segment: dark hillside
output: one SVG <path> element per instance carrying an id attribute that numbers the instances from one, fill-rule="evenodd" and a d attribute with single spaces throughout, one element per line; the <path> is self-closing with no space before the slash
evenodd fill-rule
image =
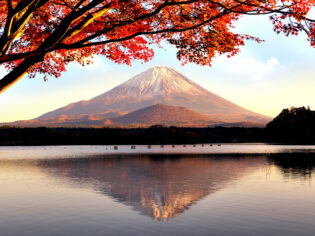
<path id="1" fill-rule="evenodd" d="M 293 107 L 289 109 L 284 109 L 280 114 L 269 123 L 267 124 L 266 129 L 266 133 L 269 141 L 277 142 L 294 143 L 303 143 L 307 144 L 310 143 L 315 144 L 315 111 L 310 110 L 310 108 L 301 107 L 297 108 Z"/>
<path id="2" fill-rule="evenodd" d="M 111 128 L 14 128 L 6 127 L 0 128 L 0 145 L 79 145 L 134 144 L 176 144 L 228 142 L 263 142 L 263 128 L 225 128 L 221 127 L 211 128 L 190 128 L 168 127 L 155 126 L 150 128 L 125 129 Z"/>

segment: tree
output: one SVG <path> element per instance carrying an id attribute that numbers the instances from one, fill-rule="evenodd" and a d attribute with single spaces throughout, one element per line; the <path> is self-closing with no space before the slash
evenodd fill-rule
<path id="1" fill-rule="evenodd" d="M 315 143 L 315 111 L 310 110 L 310 108 L 301 107 L 295 108 L 297 107 L 292 107 L 289 109 L 283 109 L 282 112 L 269 123 L 267 124 L 266 129 L 267 134 L 269 141 L 278 142 L 308 143 Z"/>
<path id="2" fill-rule="evenodd" d="M 249 35 L 242 35 L 231 32 L 234 23 L 243 15 L 255 15 L 270 14 L 270 18 L 277 33 L 282 32 L 288 36 L 305 31 L 311 44 L 315 47 L 315 20 L 307 18 L 308 11 L 315 6 L 315 0 L 149 0 L 0 0 L 0 64 L 7 68 L 8 72 L 0 81 L 0 93 L 4 91 L 27 73 L 32 77 L 39 73 L 50 76 L 59 77 L 69 63 L 75 61 L 83 65 L 91 62 L 93 55 L 102 55 L 118 63 L 131 64 L 132 60 L 149 61 L 154 55 L 151 46 L 166 40 L 178 49 L 177 56 L 183 63 L 192 62 L 203 65 L 211 65 L 211 60 L 215 54 L 225 54 L 229 57 L 238 53 L 240 46 L 244 45 L 244 40 L 262 41 Z"/>

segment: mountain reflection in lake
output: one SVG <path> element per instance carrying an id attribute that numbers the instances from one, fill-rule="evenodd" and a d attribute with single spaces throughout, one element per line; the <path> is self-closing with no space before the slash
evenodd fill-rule
<path id="1" fill-rule="evenodd" d="M 173 234 L 184 235 L 250 235 L 254 234 L 281 235 L 312 235 L 315 230 L 314 222 L 315 210 L 314 188 L 311 181 L 314 172 L 315 158 L 313 154 L 300 154 L 287 154 L 232 156 L 142 155 L 124 156 L 97 156 L 86 158 L 42 159 L 20 160 L 0 159 L 0 186 L 1 190 L 0 201 L 0 235 L 7 235 L 167 235 Z"/>
<path id="2" fill-rule="evenodd" d="M 122 203 L 132 206 L 137 211 L 158 221 L 167 221 L 177 216 L 187 210 L 190 206 L 206 196 L 220 189 L 233 180 L 238 178 L 248 171 L 252 167 L 262 165 L 262 160 L 258 158 L 242 158 L 242 160 L 230 158 L 211 158 L 187 156 L 173 156 L 169 157 L 157 156 L 123 157 L 117 156 L 115 157 L 102 159 L 100 158 L 46 161 L 37 163 L 39 167 L 46 170 L 50 175 L 61 178 L 65 181 L 69 181 L 75 185 L 83 185 L 96 191 L 107 195 Z"/>

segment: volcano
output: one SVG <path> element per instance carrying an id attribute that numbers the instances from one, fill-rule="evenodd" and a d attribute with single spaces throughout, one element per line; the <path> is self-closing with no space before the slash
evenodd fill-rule
<path id="1" fill-rule="evenodd" d="M 128 117 L 134 119 L 134 115 L 127 114 L 139 110 L 143 113 L 151 109 L 142 109 L 159 104 L 173 107 L 176 111 L 170 112 L 171 107 L 167 107 L 168 114 L 178 114 L 171 119 L 180 119 L 179 108 L 180 106 L 184 114 L 186 110 L 182 107 L 188 108 L 190 112 L 200 113 L 200 115 L 192 115 L 191 118 L 203 116 L 202 121 L 206 117 L 212 121 L 217 121 L 221 124 L 228 123 L 242 123 L 265 124 L 271 120 L 271 118 L 248 110 L 237 105 L 205 89 L 172 68 L 166 67 L 154 67 L 139 74 L 118 86 L 100 95 L 89 100 L 77 102 L 47 113 L 33 120 L 14 122 L 22 125 L 32 126 L 37 125 L 57 126 L 63 124 L 71 125 L 73 120 L 76 121 L 74 125 L 81 125 L 89 126 L 93 124 L 104 125 L 110 125 L 112 124 L 119 125 L 120 120 L 123 124 L 128 124 Z M 170 118 L 150 117 L 151 120 L 161 119 L 164 121 L 170 121 Z M 141 114 L 142 117 L 149 116 L 149 114 Z"/>

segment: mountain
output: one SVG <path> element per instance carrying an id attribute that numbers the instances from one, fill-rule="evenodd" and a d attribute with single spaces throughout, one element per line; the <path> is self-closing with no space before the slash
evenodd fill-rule
<path id="1" fill-rule="evenodd" d="M 118 117 L 126 113 L 120 112 L 122 113 L 116 112 L 104 112 L 102 113 L 87 114 L 73 115 L 62 115 L 58 117 L 46 118 L 39 118 L 31 120 L 25 120 L 8 123 L 4 123 L 4 125 L 10 125 L 22 127 L 37 127 L 41 126 L 52 127 L 95 127 L 110 126 L 114 123 L 108 118 L 113 117 Z"/>
<path id="2" fill-rule="evenodd" d="M 220 121 L 221 124 L 227 123 L 234 124 L 242 123 L 258 125 L 264 125 L 272 119 L 266 116 L 249 111 L 205 89 L 173 69 L 168 67 L 155 67 L 139 74 L 118 86 L 100 95 L 89 100 L 77 102 L 47 113 L 33 120 L 25 121 L 20 121 L 10 124 L 24 126 L 93 126 L 129 124 L 142 121 L 146 124 L 153 122 L 163 121 L 165 124 L 172 120 L 176 122 L 176 118 L 181 123 L 188 123 L 188 117 L 190 116 L 190 124 L 200 120 L 207 121 Z M 169 113 L 167 117 L 163 118 L 162 111 L 164 109 L 163 114 Z M 145 107 L 150 107 L 144 110 L 136 111 Z M 165 104 L 155 107 L 151 107 L 157 104 Z M 184 107 L 191 110 L 186 110 L 182 107 Z M 173 106 L 172 108 L 166 106 Z"/>
<path id="3" fill-rule="evenodd" d="M 188 127 L 208 127 L 220 123 L 220 121 L 215 121 L 204 115 L 188 108 L 161 104 L 158 104 L 143 108 L 127 114 L 121 115 L 124 113 L 104 113 L 94 114 L 72 115 L 62 115 L 56 118 L 45 118 L 14 122 L 8 125 L 12 125 L 26 127 L 36 127 L 44 125 L 48 127 L 101 127 L 105 126 L 114 127 L 148 127 L 154 125 L 158 125 Z M 114 115 L 117 116 L 113 118 L 109 118 Z"/>
<path id="4" fill-rule="evenodd" d="M 85 158 L 44 160 L 35 162 L 22 162 L 14 166 L 0 165 L 0 171 L 4 171 L 8 167 L 11 172 L 13 168 L 28 165 L 27 168 L 40 169 L 34 173 L 47 174 L 50 179 L 56 178 L 65 182 L 77 185 L 84 183 L 86 188 L 111 198 L 116 202 L 127 206 L 132 210 L 157 221 L 169 221 L 181 215 L 189 212 L 192 206 L 196 205 L 202 199 L 228 187 L 230 183 L 235 181 L 258 168 L 262 168 L 265 162 L 265 157 L 247 157 L 235 158 L 231 157 L 219 158 L 205 158 L 205 156 L 191 156 L 187 155 L 174 157 L 145 155 L 120 158 L 114 155 L 106 158 L 91 157 Z"/>
<path id="5" fill-rule="evenodd" d="M 217 121 L 213 121 L 209 119 L 206 115 L 201 114 L 186 107 L 172 106 L 161 104 L 157 104 L 155 105 L 143 108 L 119 117 L 110 119 L 114 123 L 123 125 L 132 124 L 153 125 L 157 124 L 164 125 L 191 126 L 207 126 L 212 125 L 218 123 Z"/>
<path id="6" fill-rule="evenodd" d="M 39 117 L 39 119 L 46 118 L 56 118 L 62 115 L 71 115 L 90 114 L 102 112 L 131 112 L 149 106 L 156 104 L 163 104 L 177 106 L 187 107 L 198 112 L 206 115 L 215 120 L 223 120 L 229 122 L 259 122 L 266 123 L 272 118 L 252 112 L 232 103 L 209 91 L 203 88 L 186 77 L 169 67 L 154 67 L 134 77 L 109 91 L 87 101 L 80 101 L 47 113 Z"/>

